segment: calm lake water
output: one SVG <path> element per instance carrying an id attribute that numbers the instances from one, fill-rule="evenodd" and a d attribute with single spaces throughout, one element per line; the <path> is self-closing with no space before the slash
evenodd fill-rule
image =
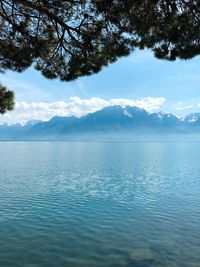
<path id="1" fill-rule="evenodd" d="M 0 166 L 0 267 L 7 267 L 142 267 L 164 266 L 171 267 L 195 267 L 200 266 L 200 144 L 190 143 L 186 144 L 160 143 L 87 143 L 76 142 L 72 143 L 46 143 L 0 142 L 1 155 Z"/>

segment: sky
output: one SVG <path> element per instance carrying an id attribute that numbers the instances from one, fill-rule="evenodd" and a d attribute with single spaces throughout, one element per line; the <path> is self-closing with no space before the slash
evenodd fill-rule
<path id="1" fill-rule="evenodd" d="M 194 112 L 200 112 L 200 56 L 187 61 L 179 60 L 172 62 L 156 59 L 151 51 L 147 50 L 139 51 L 137 50 L 127 57 L 121 58 L 116 62 L 106 67 L 100 72 L 94 75 L 80 78 L 72 82 L 62 82 L 58 79 L 54 80 L 49 80 L 44 77 L 37 71 L 31 68 L 22 73 L 18 73 L 9 71 L 0 74 L 0 82 L 15 92 L 15 99 L 16 105 L 14 111 L 8 112 L 4 115 L 0 115 L 0 123 L 24 123 L 31 120 L 48 120 L 54 116 L 69 116 L 74 115 L 79 117 L 88 113 L 97 111 L 107 106 L 114 105 L 125 105 L 137 106 L 145 109 L 149 112 L 158 112 L 160 111 L 172 113 L 178 116 L 184 116 L 189 113 Z"/>

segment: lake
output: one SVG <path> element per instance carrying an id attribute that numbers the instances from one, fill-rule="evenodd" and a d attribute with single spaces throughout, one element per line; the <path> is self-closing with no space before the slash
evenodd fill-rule
<path id="1" fill-rule="evenodd" d="M 145 143 L 45 142 L 0 142 L 1 159 L 0 164 L 0 267 L 132 267 L 151 267 L 155 266 L 180 267 L 195 267 L 200 266 L 200 143 Z"/>

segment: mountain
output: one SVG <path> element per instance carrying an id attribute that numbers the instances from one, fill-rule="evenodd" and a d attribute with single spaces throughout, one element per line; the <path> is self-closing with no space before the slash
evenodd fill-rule
<path id="1" fill-rule="evenodd" d="M 161 112 L 155 113 L 149 113 L 143 109 L 128 106 L 124 107 L 118 106 L 110 106 L 96 112 L 87 114 L 87 115 L 80 118 L 74 116 L 68 117 L 54 117 L 50 120 L 45 122 L 41 121 L 31 121 L 24 125 L 17 124 L 13 125 L 5 125 L 7 124 L 0 125 L 0 140 L 61 140 L 76 139 L 88 137 L 88 139 L 92 136 L 104 136 L 108 135 L 113 136 L 121 135 L 125 134 L 131 136 L 135 135 L 156 134 L 154 135 L 163 134 L 182 134 L 191 133 L 200 134 L 200 113 L 193 113 L 188 115 L 182 119 L 177 118 L 175 115 Z"/>
<path id="2" fill-rule="evenodd" d="M 191 113 L 187 115 L 184 119 L 185 122 L 194 123 L 200 118 L 200 113 Z"/>

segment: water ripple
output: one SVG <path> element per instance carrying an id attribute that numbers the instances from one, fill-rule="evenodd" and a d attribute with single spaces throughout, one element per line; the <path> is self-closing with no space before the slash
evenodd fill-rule
<path id="1" fill-rule="evenodd" d="M 163 144 L 71 143 L 0 143 L 0 149 L 4 152 L 4 156 L 0 163 L 0 238 L 0 267 L 52 267 L 56 266 L 79 267 L 119 267 L 171 266 L 188 267 L 200 266 L 200 223 L 200 197 L 199 193 L 200 183 L 199 175 L 200 171 L 199 159 L 200 155 L 199 144 Z"/>

